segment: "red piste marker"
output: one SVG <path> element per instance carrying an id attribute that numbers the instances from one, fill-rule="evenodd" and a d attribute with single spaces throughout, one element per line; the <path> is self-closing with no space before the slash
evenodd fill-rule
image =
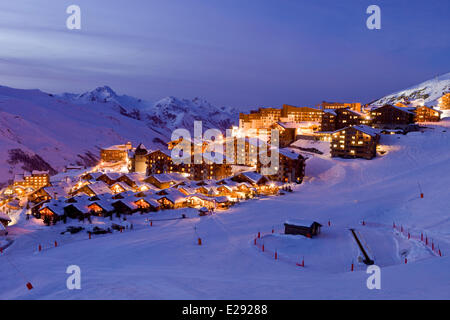
<path id="1" fill-rule="evenodd" d="M 26 284 L 26 287 L 29 289 L 27 290 L 32 290 L 33 288 L 32 284 L 29 282 Z"/>

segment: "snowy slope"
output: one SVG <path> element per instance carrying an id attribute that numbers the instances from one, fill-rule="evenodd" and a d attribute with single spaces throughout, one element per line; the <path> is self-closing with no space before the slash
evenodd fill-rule
<path id="1" fill-rule="evenodd" d="M 446 73 L 435 78 L 424 82 L 417 85 L 409 88 L 386 96 L 372 103 L 373 105 L 394 104 L 397 102 L 402 102 L 405 100 L 413 101 L 414 100 L 421 100 L 425 105 L 434 106 L 438 106 L 438 99 L 446 93 L 450 92 L 450 73 Z"/>
<path id="2" fill-rule="evenodd" d="M 143 141 L 150 148 L 160 148 L 170 137 L 173 129 L 182 127 L 193 130 L 193 121 L 202 120 L 204 129 L 211 128 L 225 129 L 237 123 L 238 114 L 235 110 L 217 107 L 204 100 L 197 98 L 191 100 L 168 97 L 153 104 L 127 95 L 118 95 L 110 88 L 106 86 L 81 94 L 65 93 L 61 95 L 48 94 L 37 90 L 21 90 L 0 86 L 0 186 L 4 185 L 16 173 L 32 169 L 56 171 L 71 163 L 90 165 L 97 160 L 100 147 L 131 141 L 135 145 Z"/>
<path id="3" fill-rule="evenodd" d="M 317 155 L 308 160 L 306 182 L 287 195 L 243 202 L 230 210 L 199 218 L 192 209 L 133 215 L 126 223 L 133 223 L 134 229 L 88 240 L 86 233 L 60 236 L 63 224 L 50 228 L 42 226 L 42 222 L 24 221 L 10 228 L 13 243 L 0 258 L 0 271 L 1 299 L 100 299 L 395 299 L 450 299 L 450 203 L 448 166 L 450 162 L 450 123 L 448 119 L 421 132 L 381 137 L 382 148 L 389 152 L 370 161 L 355 159 L 334 159 Z M 359 251 L 349 232 L 348 227 L 355 228 L 377 264 L 381 267 L 381 290 L 367 290 L 366 266 L 358 262 Z M 278 235 L 287 219 L 312 219 L 324 224 L 319 238 L 308 239 Z M 444 257 L 439 257 L 421 242 L 401 235 L 391 228 L 393 220 L 415 235 L 422 233 L 442 250 Z M 66 268 L 73 264 L 81 266 L 81 290 L 66 290 Z M 266 247 L 265 254 L 253 244 L 257 232 L 262 232 Z M 297 267 L 292 261 L 298 261 L 305 257 L 305 268 Z M 101 225 L 110 224 L 109 219 L 99 218 L 95 223 Z M 183 212 L 190 219 L 168 220 L 163 219 L 180 217 Z M 35 287 L 28 292 L 24 281 L 30 281 Z M 36 252 L 39 243 L 46 248 L 40 253 Z M 154 219 L 152 228 L 144 220 L 149 218 Z M 270 253 L 278 249 L 279 261 Z M 351 262 L 355 263 L 356 272 L 350 272 Z M 203 245 L 197 246 L 197 237 L 202 237 Z M 54 249 L 53 240 L 58 240 L 59 246 Z M 363 220 L 371 225 L 361 226 Z M 420 191 L 424 192 L 424 199 L 420 198 Z M 270 235 L 273 227 L 276 234 Z M 402 262 L 406 256 L 408 263 Z"/>
<path id="4" fill-rule="evenodd" d="M 22 90 L 5 87 L 0 87 L 0 183 L 5 183 L 12 178 L 14 173 L 32 169 L 58 171 L 68 164 L 75 163 L 90 165 L 98 159 L 99 148 L 129 141 L 135 144 L 144 141 L 150 145 L 155 141 L 154 146 L 166 138 L 150 128 L 144 122 L 122 115 L 116 110 L 93 104 L 74 104 L 37 90 Z"/>

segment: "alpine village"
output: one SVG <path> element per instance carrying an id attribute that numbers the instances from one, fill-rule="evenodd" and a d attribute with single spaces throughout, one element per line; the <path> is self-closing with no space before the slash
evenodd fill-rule
<path id="1" fill-rule="evenodd" d="M 13 182 L 0 192 L 0 207 L 4 213 L 0 213 L 0 225 L 5 231 L 10 221 L 8 212 L 26 208 L 27 218 L 42 219 L 47 226 L 60 222 L 65 224 L 68 219 L 88 219 L 92 216 L 109 217 L 171 209 L 189 207 L 198 209 L 201 216 L 211 214 L 218 210 L 224 210 L 241 201 L 259 197 L 282 195 L 286 192 L 292 192 L 292 184 L 301 184 L 305 175 L 305 168 L 309 153 L 324 154 L 319 149 L 304 147 L 302 142 L 320 141 L 329 144 L 330 157 L 371 159 L 377 156 L 377 151 L 383 135 L 405 134 L 419 129 L 422 122 L 439 122 L 442 112 L 431 107 L 405 101 L 394 105 L 386 104 L 381 106 L 365 105 L 358 103 L 331 103 L 325 102 L 313 107 L 298 107 L 284 104 L 281 108 L 261 108 L 239 116 L 239 126 L 229 128 L 233 135 L 210 141 L 203 141 L 200 150 L 206 151 L 210 144 L 222 143 L 225 151 L 232 145 L 236 151 L 231 160 L 216 164 L 203 155 L 203 160 L 180 164 L 172 159 L 172 151 L 180 142 L 187 142 L 191 145 L 193 158 L 196 142 L 182 138 L 167 142 L 167 149 L 152 150 L 145 148 L 145 141 L 137 146 L 128 143 L 102 148 L 100 152 L 100 160 L 96 167 L 67 166 L 63 172 L 51 177 L 48 171 L 34 171 L 16 175 Z M 263 130 L 278 130 L 279 136 L 278 147 L 269 149 L 269 153 L 278 153 L 279 162 L 273 175 L 262 175 L 264 166 L 257 150 L 261 143 L 256 136 Z M 449 99 L 450 93 L 440 99 Z"/>

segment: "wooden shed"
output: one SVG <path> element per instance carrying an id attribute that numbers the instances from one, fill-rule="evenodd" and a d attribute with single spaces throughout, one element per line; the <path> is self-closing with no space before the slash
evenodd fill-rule
<path id="1" fill-rule="evenodd" d="M 289 220 L 284 223 L 285 229 L 285 234 L 300 235 L 302 235 L 308 237 L 316 236 L 316 235 L 320 234 L 320 230 L 322 226 L 321 224 L 315 221 L 311 220 Z"/>

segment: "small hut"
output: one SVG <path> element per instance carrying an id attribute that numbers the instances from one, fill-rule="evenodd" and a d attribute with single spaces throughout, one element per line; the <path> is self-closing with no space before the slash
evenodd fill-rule
<path id="1" fill-rule="evenodd" d="M 310 238 L 319 234 L 320 234 L 320 230 L 322 226 L 321 224 L 315 221 L 311 220 L 289 220 L 284 223 L 285 229 L 285 234 L 300 235 L 302 235 Z"/>

